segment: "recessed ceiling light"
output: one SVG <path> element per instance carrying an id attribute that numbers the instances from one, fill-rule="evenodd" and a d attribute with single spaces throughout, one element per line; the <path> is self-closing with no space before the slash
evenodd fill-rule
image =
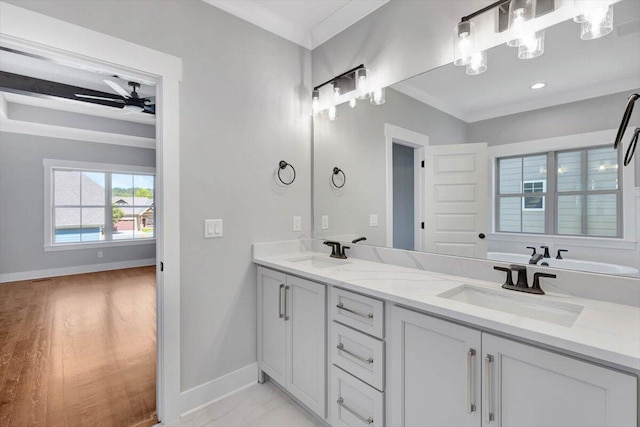
<path id="1" fill-rule="evenodd" d="M 535 90 L 536 89 L 540 89 L 545 87 L 546 85 L 546 83 L 540 82 L 541 83 L 536 83 L 530 86 L 530 88 Z"/>

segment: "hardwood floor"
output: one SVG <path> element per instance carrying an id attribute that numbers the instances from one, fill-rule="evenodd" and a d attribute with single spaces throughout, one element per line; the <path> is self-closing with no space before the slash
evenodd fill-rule
<path id="1" fill-rule="evenodd" d="M 60 277 L 44 281 L 26 281 L 0 284 L 0 426 L 146 426 L 155 424 L 156 312 L 155 267 L 138 268 Z"/>

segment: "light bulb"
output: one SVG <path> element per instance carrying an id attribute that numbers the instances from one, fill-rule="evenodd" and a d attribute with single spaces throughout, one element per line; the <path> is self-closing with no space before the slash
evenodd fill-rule
<path id="1" fill-rule="evenodd" d="M 601 6 L 599 7 L 592 7 L 588 9 L 581 15 L 583 20 L 581 23 L 581 39 L 586 40 L 596 39 L 604 36 L 613 31 L 613 7 L 609 6 Z"/>
<path id="2" fill-rule="evenodd" d="M 312 112 L 313 116 L 316 116 L 320 111 L 319 95 L 319 91 L 315 89 L 312 93 Z"/>
<path id="3" fill-rule="evenodd" d="M 487 70 L 487 56 L 486 51 L 482 51 L 471 55 L 470 60 L 466 67 L 466 74 L 471 75 L 477 75 L 482 73 Z"/>
<path id="4" fill-rule="evenodd" d="M 376 105 L 381 105 L 385 103 L 386 102 L 385 97 L 385 89 L 383 88 L 376 88 L 371 92 L 371 96 L 370 100 L 371 104 Z"/>
<path id="5" fill-rule="evenodd" d="M 337 103 L 339 97 L 340 97 L 341 92 L 340 88 L 337 83 L 338 82 L 334 82 L 333 84 L 334 92 L 334 97 Z"/>
<path id="6" fill-rule="evenodd" d="M 336 107 L 334 106 L 330 106 L 328 110 L 328 117 L 330 121 L 335 121 L 336 119 Z"/>
<path id="7" fill-rule="evenodd" d="M 355 75 L 356 77 L 356 97 L 359 99 L 366 99 L 369 95 L 370 90 L 369 86 L 368 70 L 365 68 L 361 68 L 356 71 Z"/>
<path id="8" fill-rule="evenodd" d="M 518 59 L 530 59 L 535 58 L 543 54 L 544 52 L 545 31 L 544 30 L 534 33 L 530 33 L 521 39 L 520 40 L 520 44 L 518 47 Z"/>
<path id="9" fill-rule="evenodd" d="M 475 25 L 470 21 L 465 21 L 457 24 L 454 28 L 454 65 L 459 66 L 466 66 L 469 62 L 473 46 L 472 32 Z"/>
<path id="10" fill-rule="evenodd" d="M 357 99 L 353 98 L 349 100 L 349 105 L 351 108 L 355 108 L 356 106 L 356 100 Z"/>
<path id="11" fill-rule="evenodd" d="M 521 39 L 526 35 L 527 29 L 530 23 L 535 17 L 536 1 L 534 0 L 511 0 L 509 6 L 508 27 L 514 37 L 506 43 L 511 47 L 517 47 L 521 44 Z"/>

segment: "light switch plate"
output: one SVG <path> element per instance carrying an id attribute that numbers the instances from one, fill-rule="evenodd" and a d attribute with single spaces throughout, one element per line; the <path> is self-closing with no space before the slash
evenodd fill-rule
<path id="1" fill-rule="evenodd" d="M 301 217 L 299 216 L 294 216 L 293 219 L 293 231 L 301 231 Z"/>
<path id="2" fill-rule="evenodd" d="M 324 231 L 325 230 L 329 228 L 329 219 L 328 215 L 323 215 L 321 218 L 321 227 Z"/>
<path id="3" fill-rule="evenodd" d="M 376 214 L 371 214 L 370 217 L 370 226 L 373 227 L 377 227 L 378 225 L 378 215 Z"/>
<path id="4" fill-rule="evenodd" d="M 209 219 L 204 221 L 204 238 L 219 238 L 223 237 L 223 219 Z"/>

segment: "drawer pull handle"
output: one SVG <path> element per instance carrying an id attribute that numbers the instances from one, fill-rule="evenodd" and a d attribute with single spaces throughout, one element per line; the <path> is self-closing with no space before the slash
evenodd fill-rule
<path id="1" fill-rule="evenodd" d="M 284 314 L 282 310 L 282 302 L 283 296 L 284 284 L 280 284 L 279 289 L 279 318 L 283 318 L 284 316 Z"/>
<path id="2" fill-rule="evenodd" d="M 370 357 L 366 359 L 344 348 L 344 345 L 341 343 L 337 345 L 337 349 L 363 362 L 368 364 L 372 364 L 374 361 L 374 359 Z"/>
<path id="3" fill-rule="evenodd" d="M 368 424 L 373 424 L 374 420 L 372 417 L 370 417 L 366 418 L 348 406 L 344 404 L 344 399 L 340 397 L 337 401 L 337 404 L 358 418 L 362 421 Z"/>
<path id="4" fill-rule="evenodd" d="M 344 307 L 342 303 L 340 303 L 335 306 L 339 309 L 343 310 L 364 318 L 371 319 L 374 317 L 373 313 L 364 314 L 354 310 Z"/>

